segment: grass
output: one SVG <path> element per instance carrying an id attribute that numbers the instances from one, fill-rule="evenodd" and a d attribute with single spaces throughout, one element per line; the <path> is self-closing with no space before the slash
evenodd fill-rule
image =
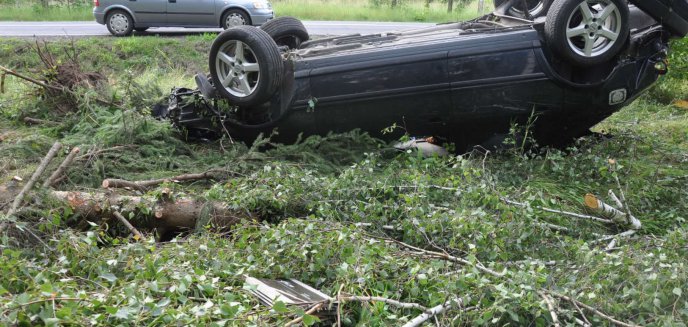
<path id="1" fill-rule="evenodd" d="M 167 243 L 156 243 L 150 229 L 146 242 L 134 242 L 126 229 L 114 222 L 81 223 L 65 204 L 53 202 L 44 190 L 35 190 L 30 208 L 19 216 L 18 226 L 38 233 L 54 250 L 49 252 L 24 233 L 0 240 L 0 325 L 210 325 L 214 326 L 281 325 L 301 315 L 309 325 L 318 319 L 294 307 L 266 309 L 247 291 L 242 275 L 270 278 L 297 278 L 331 295 L 342 294 L 381 296 L 431 307 L 460 295 L 467 311 L 456 306 L 437 318 L 440 325 L 552 325 L 551 312 L 538 290 L 570 296 L 623 321 L 648 326 L 685 325 L 688 320 L 688 267 L 685 260 L 688 255 L 688 111 L 675 100 L 686 100 L 683 62 L 674 60 L 675 70 L 654 89 L 595 128 L 609 136 L 584 138 L 565 150 L 543 148 L 524 153 L 514 149 L 486 155 L 477 152 L 448 158 L 423 158 L 411 153 L 388 152 L 386 144 L 357 132 L 308 139 L 297 145 L 275 145 L 261 152 L 242 144 L 183 142 L 173 127 L 147 116 L 146 105 L 160 100 L 171 86 L 193 86 L 192 75 L 206 66 L 205 54 L 213 37 L 201 35 L 176 39 L 144 38 L 88 38 L 76 40 L 74 46 L 82 56 L 84 69 L 102 72 L 110 82 L 98 92 L 122 103 L 125 109 L 109 108 L 88 101 L 91 90 L 83 90 L 74 112 L 56 114 L 54 99 L 45 98 L 38 89 L 7 75 L 0 103 L 0 185 L 11 185 L 12 176 L 28 177 L 54 140 L 69 146 L 104 150 L 123 145 L 117 153 L 107 153 L 75 162 L 59 189 L 97 192 L 103 177 L 142 179 L 217 168 L 231 169 L 237 176 L 220 183 L 168 184 L 176 196 L 187 195 L 205 201 L 217 201 L 251 214 L 263 221 L 245 221 L 231 230 L 219 234 L 212 224 L 199 223 L 195 231 Z M 609 189 L 623 189 L 628 207 L 644 224 L 638 236 L 619 240 L 615 249 L 608 251 L 595 234 L 618 234 L 626 229 L 541 212 L 538 205 L 582 213 L 582 196 L 589 192 L 604 197 Z M 422 312 L 383 304 L 348 302 L 341 306 L 342 325 L 400 326 Z M 0 40 L 0 54 L 4 64 L 34 76 L 43 76 L 37 56 L 25 40 Z M 564 326 L 586 318 L 593 325 L 611 325 L 598 315 L 552 295 L 555 313 Z M 464 265 L 421 255 L 375 237 L 393 238 L 427 250 L 442 251 L 469 261 Z M 73 45 L 67 41 L 54 41 L 53 53 L 63 60 Z M 21 119 L 26 116 L 51 120 L 56 124 L 28 126 Z M 475 268 L 478 263 L 506 274 L 503 278 L 486 274 Z M 501 197 L 524 202 L 525 208 L 505 205 Z M 543 227 L 543 222 L 567 227 L 568 233 Z M 678 60 L 688 41 L 684 40 L 674 46 Z M 356 227 L 357 222 L 371 223 L 371 228 Z M 396 232 L 377 227 L 392 224 Z M 147 193 L 154 198 L 160 189 Z"/>
<path id="2" fill-rule="evenodd" d="M 347 1 L 339 0 L 324 1 L 314 0 L 279 0 L 272 3 L 277 16 L 292 16 L 304 20 L 329 20 L 362 21 L 431 22 L 445 22 L 469 19 L 477 16 L 477 2 L 470 5 L 466 8 L 459 8 L 450 13 L 447 12 L 445 3 L 433 2 L 426 8 L 424 2 L 416 0 L 408 2 L 402 2 L 397 8 L 392 8 L 387 4 L 376 5 L 364 0 Z M 93 21 L 92 7 L 86 5 L 70 7 L 56 6 L 45 8 L 25 2 L 9 5 L 0 3 L 0 21 Z"/>

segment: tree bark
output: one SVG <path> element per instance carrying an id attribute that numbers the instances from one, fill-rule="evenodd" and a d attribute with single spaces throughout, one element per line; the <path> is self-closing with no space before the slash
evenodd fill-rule
<path id="1" fill-rule="evenodd" d="M 623 212 L 605 203 L 594 195 L 592 194 L 586 194 L 584 200 L 586 206 L 597 214 L 603 217 L 610 219 L 616 223 L 628 225 L 632 228 L 636 230 L 640 229 L 642 226 L 641 222 L 633 216 Z"/>
<path id="2" fill-rule="evenodd" d="M 181 197 L 167 201 L 162 201 L 151 197 L 133 196 L 125 196 L 112 193 L 96 193 L 53 191 L 52 195 L 57 199 L 66 202 L 74 212 L 84 219 L 97 221 L 114 217 L 114 211 L 127 215 L 134 213 L 138 218 L 131 221 L 132 225 L 141 228 L 156 228 L 164 231 L 171 230 L 190 230 L 195 228 L 198 221 L 206 211 L 209 218 L 208 222 L 218 227 L 228 227 L 238 223 L 243 219 L 251 219 L 248 214 L 231 210 L 216 202 L 207 203 L 186 197 Z"/>

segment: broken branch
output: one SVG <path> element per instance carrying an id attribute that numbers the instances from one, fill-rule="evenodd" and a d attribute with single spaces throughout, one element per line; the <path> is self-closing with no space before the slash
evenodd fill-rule
<path id="1" fill-rule="evenodd" d="M 143 240 L 143 237 L 141 233 L 120 213 L 114 210 L 113 214 L 118 220 L 130 230 L 136 240 Z"/>
<path id="2" fill-rule="evenodd" d="M 327 302 L 321 302 L 317 304 L 316 304 L 310 309 L 304 313 L 304 316 L 309 315 L 316 312 L 322 308 Z M 301 316 L 285 324 L 285 327 L 287 327 L 298 324 L 299 323 L 303 320 L 303 316 Z"/>
<path id="3" fill-rule="evenodd" d="M 129 188 L 145 192 L 147 190 L 152 187 L 169 182 L 178 182 L 191 181 L 215 178 L 215 173 L 222 172 L 219 170 L 211 170 L 201 173 L 197 173 L 185 174 L 169 178 L 165 178 L 140 181 L 130 181 L 119 179 L 105 179 L 102 183 L 102 188 Z"/>
<path id="4" fill-rule="evenodd" d="M 66 170 L 69 165 L 71 164 L 75 157 L 80 151 L 79 147 L 74 147 L 60 165 L 53 173 L 43 184 L 43 188 L 52 187 Z"/>
<path id="5" fill-rule="evenodd" d="M 383 240 L 387 242 L 394 243 L 406 248 L 411 249 L 418 252 L 412 252 L 410 253 L 423 255 L 432 258 L 442 259 L 466 265 L 473 266 L 477 269 L 483 272 L 496 277 L 505 277 L 505 272 L 500 273 L 486 267 L 479 263 L 473 263 L 465 259 L 453 256 L 446 253 L 431 251 L 422 249 L 394 239 L 375 237 Z"/>
<path id="6" fill-rule="evenodd" d="M 586 304 L 569 297 L 565 295 L 559 294 L 555 292 L 549 291 L 545 291 L 553 296 L 572 303 L 577 306 L 579 306 L 590 311 L 598 316 L 611 322 L 614 324 L 626 327 L 640 327 L 640 326 L 627 323 L 618 320 L 604 313 L 597 309 Z"/>
<path id="7" fill-rule="evenodd" d="M 593 216 L 580 214 L 564 211 L 552 209 L 538 206 L 533 208 L 552 213 L 555 213 L 576 218 L 582 219 L 586 219 L 604 223 L 610 224 L 614 221 Z M 528 205 L 524 203 L 517 202 L 509 200 L 505 198 L 501 199 L 506 203 L 512 205 L 524 207 L 528 207 Z"/>
<path id="8" fill-rule="evenodd" d="M 426 321 L 433 317 L 434 317 L 443 313 L 451 307 L 452 303 L 457 302 L 461 305 L 462 299 L 455 300 L 449 300 L 444 303 L 431 308 L 427 310 L 422 314 L 411 320 L 402 326 L 405 327 L 417 327 L 422 325 Z"/>
<path id="9" fill-rule="evenodd" d="M 337 301 L 344 302 L 348 301 L 365 302 L 381 302 L 395 306 L 404 309 L 415 309 L 423 311 L 428 311 L 428 308 L 416 303 L 412 303 L 402 302 L 386 298 L 381 297 L 369 296 L 340 296 Z"/>
<path id="10" fill-rule="evenodd" d="M 560 327 L 560 324 L 553 304 L 551 299 L 544 292 L 538 291 L 538 293 L 543 299 L 547 306 L 551 316 L 553 325 L 556 327 Z"/>
<path id="11" fill-rule="evenodd" d="M 592 194 L 586 194 L 585 197 L 584 202 L 587 208 L 606 218 L 608 218 L 617 223 L 622 224 L 630 225 L 634 229 L 640 229 L 642 226 L 641 222 L 636 218 L 629 214 L 623 212 L 605 203 L 594 195 Z"/>
<path id="12" fill-rule="evenodd" d="M 16 196 L 12 205 L 6 214 L 6 218 L 10 218 L 16 211 L 20 206 L 26 193 L 32 188 L 39 178 L 43 173 L 49 164 L 55 156 L 61 147 L 61 145 L 59 142 L 55 142 L 47 154 L 41 162 L 34 173 L 30 179 L 25 185 L 18 195 Z M 5 220 L 0 226 L 0 233 L 4 231 L 7 227 L 7 223 Z"/>

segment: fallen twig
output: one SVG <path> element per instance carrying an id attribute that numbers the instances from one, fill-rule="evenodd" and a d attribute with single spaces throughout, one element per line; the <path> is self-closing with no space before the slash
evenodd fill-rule
<path id="1" fill-rule="evenodd" d="M 640 327 L 640 326 L 620 321 L 606 314 L 595 308 L 574 299 L 565 295 L 559 294 L 558 293 L 546 290 L 547 293 L 563 300 L 568 301 L 572 303 L 577 306 L 579 306 L 590 311 L 598 316 L 611 322 L 617 325 L 628 327 Z"/>
<path id="2" fill-rule="evenodd" d="M 420 326 L 426 321 L 434 317 L 443 313 L 451 307 L 453 303 L 457 303 L 461 306 L 462 300 L 460 299 L 456 299 L 452 300 L 449 300 L 444 303 L 431 308 L 427 310 L 422 314 L 411 320 L 402 326 L 405 327 L 415 327 Z"/>
<path id="3" fill-rule="evenodd" d="M 141 191 L 145 191 L 152 187 L 168 182 L 176 182 L 191 181 L 207 179 L 212 179 L 216 177 L 215 173 L 224 172 L 220 170 L 211 170 L 201 173 L 197 173 L 185 174 L 169 178 L 164 178 L 151 180 L 137 181 L 130 181 L 119 179 L 107 179 L 103 180 L 102 185 L 103 188 L 129 188 Z"/>
<path id="4" fill-rule="evenodd" d="M 318 311 L 319 310 L 329 302 L 325 301 L 316 304 L 304 313 L 304 316 L 309 315 Z M 303 316 L 300 316 L 289 322 L 285 324 L 285 327 L 287 327 L 298 324 L 299 323 L 303 320 Z"/>
<path id="5" fill-rule="evenodd" d="M 416 303 L 401 302 L 387 298 L 371 296 L 340 296 L 337 301 L 344 302 L 351 301 L 358 302 L 382 302 L 404 309 L 415 309 L 423 311 L 427 311 L 430 310 L 426 307 Z"/>
<path id="6" fill-rule="evenodd" d="M 43 188 L 52 187 L 61 176 L 66 170 L 69 165 L 71 164 L 75 157 L 80 151 L 79 147 L 74 147 L 59 166 L 48 179 L 47 178 L 43 184 Z"/>
<path id="7" fill-rule="evenodd" d="M 612 220 L 596 217 L 595 216 L 579 214 L 570 212 L 553 209 L 548 208 L 544 207 L 537 206 L 533 208 L 552 213 L 555 213 L 576 218 L 592 220 L 595 221 L 610 224 L 614 223 Z M 527 204 L 514 201 L 506 199 L 507 198 L 502 198 L 502 202 L 503 201 L 508 204 L 523 207 L 528 207 Z"/>
<path id="8" fill-rule="evenodd" d="M 619 238 L 623 238 L 632 236 L 638 231 L 634 230 L 631 230 L 615 235 L 608 235 L 593 241 L 593 243 L 597 243 L 604 242 Z"/>
<path id="9" fill-rule="evenodd" d="M 538 293 L 543 299 L 547 306 L 551 316 L 552 320 L 552 324 L 556 327 L 560 327 L 560 324 L 553 304 L 551 299 L 543 292 L 539 291 Z"/>
<path id="10" fill-rule="evenodd" d="M 6 218 L 10 218 L 16 211 L 20 206 L 22 201 L 27 192 L 32 188 L 39 178 L 43 173 L 49 164 L 55 156 L 61 147 L 61 145 L 59 142 L 55 142 L 47 154 L 41 162 L 32 176 L 28 182 L 24 186 L 20 193 L 16 196 L 12 205 L 6 214 Z M 7 228 L 7 222 L 3 221 L 0 225 L 0 234 Z"/>
<path id="11" fill-rule="evenodd" d="M 40 119 L 38 119 L 30 117 L 26 117 L 22 120 L 26 123 L 29 124 L 33 124 L 37 125 L 41 124 L 46 125 L 55 125 L 59 123 L 51 121 Z"/>
<path id="12" fill-rule="evenodd" d="M 414 254 L 420 254 L 432 258 L 436 258 L 459 263 L 470 266 L 473 266 L 477 269 L 483 272 L 496 277 L 505 277 L 505 272 L 500 273 L 486 267 L 479 263 L 474 263 L 462 258 L 456 257 L 445 253 L 426 250 L 419 248 L 397 240 L 387 238 L 375 237 L 388 242 L 394 243 L 404 247 L 417 251 L 418 252 Z"/>
<path id="13" fill-rule="evenodd" d="M 118 220 L 130 230 L 136 240 L 142 240 L 143 238 L 142 234 L 120 213 L 114 210 L 113 214 Z"/>

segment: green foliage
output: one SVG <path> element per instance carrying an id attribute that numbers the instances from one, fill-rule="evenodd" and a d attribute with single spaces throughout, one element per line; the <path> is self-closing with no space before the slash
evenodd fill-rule
<path id="1" fill-rule="evenodd" d="M 126 229 L 84 223 L 72 229 L 78 219 L 66 205 L 52 202 L 43 192 L 33 193 L 38 201 L 20 215 L 20 226 L 33 229 L 54 251 L 27 242 L 20 248 L 5 240 L 0 243 L 0 325 L 199 325 L 228 326 L 281 325 L 301 315 L 305 324 L 318 324 L 316 317 L 284 304 L 270 309 L 261 307 L 242 276 L 298 279 L 330 295 L 343 294 L 379 296 L 432 307 L 460 295 L 468 311 L 453 308 L 437 318 L 441 325 L 551 325 L 550 312 L 537 290 L 545 289 L 571 296 L 620 320 L 649 326 L 685 325 L 688 318 L 687 290 L 688 218 L 688 111 L 659 102 L 651 93 L 595 128 L 611 135 L 585 137 L 566 150 L 526 148 L 528 126 L 513 129 L 515 150 L 487 154 L 477 152 L 443 158 L 423 158 L 417 154 L 390 151 L 384 143 L 358 131 L 302 139 L 291 145 L 275 144 L 269 136 L 259 138 L 253 145 L 181 142 L 182 136 L 166 123 L 149 118 L 146 109 L 170 87 L 191 85 L 189 68 L 206 63 L 194 50 L 176 52 L 183 63 L 155 54 L 138 40 L 92 39 L 75 44 L 82 52 L 99 56 L 97 60 L 84 59 L 86 67 L 107 74 L 110 82 L 106 90 L 123 108 L 98 105 L 85 93 L 76 112 L 61 116 L 51 110 L 50 102 L 37 97 L 33 89 L 8 76 L 6 88 L 15 92 L 0 95 L 0 171 L 3 184 L 15 175 L 28 177 L 54 140 L 81 148 L 85 157 L 74 163 L 60 189 L 87 190 L 98 187 L 102 178 L 148 179 L 219 168 L 236 173 L 223 183 L 166 184 L 162 186 L 204 201 L 213 201 L 250 214 L 257 220 L 243 222 L 218 236 L 207 219 L 198 221 L 197 233 L 158 244 L 150 237 L 143 243 L 130 243 Z M 611 252 L 597 235 L 613 235 L 626 230 L 537 210 L 538 206 L 583 213 L 581 199 L 586 192 L 604 196 L 609 189 L 623 190 L 629 208 L 644 224 L 638 236 L 620 240 Z M 399 326 L 422 312 L 380 303 L 351 302 L 342 305 L 342 325 Z M 12 66 L 28 70 L 37 60 L 20 41 L 1 41 L 0 53 Z M 443 252 L 469 261 L 464 265 L 415 253 L 383 239 L 392 238 L 426 250 Z M 164 47 L 206 47 L 209 39 L 197 36 L 178 40 L 149 41 Z M 583 317 L 570 302 L 555 300 L 559 320 L 568 324 Z M 53 124 L 29 127 L 20 122 L 25 115 L 51 120 Z M 584 315 L 594 326 L 610 323 L 587 310 Z M 476 268 L 479 264 L 505 274 L 502 278 L 486 274 Z M 544 222 L 570 229 L 566 233 L 545 227 Z M 506 205 L 505 198 L 525 203 L 525 207 Z M 163 189 L 154 189 L 147 196 L 160 197 Z M 680 87 L 665 80 L 666 88 Z"/>

